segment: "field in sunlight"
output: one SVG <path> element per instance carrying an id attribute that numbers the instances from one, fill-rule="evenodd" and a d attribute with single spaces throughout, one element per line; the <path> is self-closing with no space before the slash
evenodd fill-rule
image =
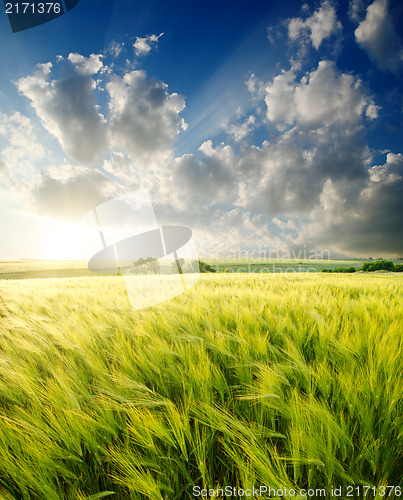
<path id="1" fill-rule="evenodd" d="M 357 270 L 360 269 L 364 262 L 372 262 L 371 260 L 359 259 L 340 260 L 312 259 L 278 259 L 246 258 L 228 259 L 203 259 L 214 267 L 218 272 L 226 270 L 235 273 L 278 273 L 295 272 L 299 273 L 306 272 L 311 273 L 318 272 L 325 268 L 333 269 L 339 267 L 353 267 Z M 0 279 L 15 279 L 65 277 L 96 276 L 96 274 L 88 269 L 86 260 L 37 260 L 24 259 L 20 260 L 0 260 Z M 401 260 L 395 260 L 396 264 Z"/>
<path id="2" fill-rule="evenodd" d="M 244 489 L 264 485 L 295 490 L 297 494 L 303 488 L 327 488 L 342 486 L 345 495 L 347 485 L 400 486 L 403 467 L 403 296 L 401 275 L 227 274 L 202 274 L 198 283 L 183 295 L 148 309 L 132 312 L 121 277 L 77 277 L 73 278 L 0 280 L 0 499 L 96 499 L 110 496 L 117 499 L 191 499 L 195 487 L 216 488 L 230 486 Z"/>

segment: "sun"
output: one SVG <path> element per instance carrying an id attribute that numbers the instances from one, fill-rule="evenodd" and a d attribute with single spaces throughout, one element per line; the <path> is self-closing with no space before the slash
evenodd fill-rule
<path id="1" fill-rule="evenodd" d="M 85 258 L 84 251 L 82 243 L 83 229 L 81 226 L 61 223 L 54 229 L 52 229 L 48 236 L 44 238 L 42 246 L 45 259 L 56 260 L 76 260 Z"/>

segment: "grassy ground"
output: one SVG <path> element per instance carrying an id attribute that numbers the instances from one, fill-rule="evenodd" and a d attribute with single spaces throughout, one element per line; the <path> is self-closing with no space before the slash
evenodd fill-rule
<path id="1" fill-rule="evenodd" d="M 311 273 L 320 271 L 324 268 L 333 269 L 339 267 L 353 267 L 357 269 L 361 268 L 364 262 L 373 262 L 370 260 L 360 260 L 356 259 L 346 260 L 302 259 L 214 259 L 206 259 L 206 261 L 219 271 L 229 270 L 234 273 L 267 273 L 306 272 Z M 0 260 L 0 279 L 51 278 L 89 276 L 97 276 L 95 272 L 90 271 L 87 266 L 87 261 L 83 260 L 64 261 L 60 260 L 21 260 L 15 261 Z M 396 264 L 401 261 L 395 260 Z"/>
<path id="2" fill-rule="evenodd" d="M 87 268 L 87 261 L 83 260 L 30 260 L 26 260 L 0 260 L 0 279 L 15 279 L 38 278 L 49 278 L 53 277 L 57 278 L 64 277 L 89 276 L 94 276 L 95 274 Z"/>
<path id="3" fill-rule="evenodd" d="M 188 292 L 168 302 L 141 311 L 131 312 L 122 280 L 118 277 L 0 281 L 0 499 L 94 499 L 112 495 L 117 499 L 191 499 L 194 486 L 215 488 L 229 485 L 246 488 L 263 484 L 275 488 L 329 488 L 339 486 L 355 485 L 400 485 L 403 474 L 403 439 L 402 276 L 383 275 L 241 274 L 202 275 L 199 283 Z"/>
<path id="4" fill-rule="evenodd" d="M 357 271 L 365 261 L 359 260 L 335 260 L 313 259 L 262 259 L 212 260 L 207 261 L 219 271 L 229 270 L 234 273 L 293 273 L 310 273 L 319 272 L 324 268 L 334 269 L 338 267 L 354 267 Z"/>

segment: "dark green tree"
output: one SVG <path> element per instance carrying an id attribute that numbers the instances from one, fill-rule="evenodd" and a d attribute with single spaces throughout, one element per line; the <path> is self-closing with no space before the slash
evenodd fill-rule
<path id="1" fill-rule="evenodd" d="M 132 270 L 133 274 L 140 274 L 144 275 L 151 274 L 160 274 L 160 265 L 158 260 L 149 256 L 148 258 L 144 259 L 145 258 L 140 258 L 133 262 L 133 266 Z"/>
<path id="2" fill-rule="evenodd" d="M 378 260 L 370 263 L 364 263 L 362 267 L 362 271 L 370 272 L 382 270 L 391 271 L 395 271 L 395 266 L 393 262 L 392 261 Z"/>

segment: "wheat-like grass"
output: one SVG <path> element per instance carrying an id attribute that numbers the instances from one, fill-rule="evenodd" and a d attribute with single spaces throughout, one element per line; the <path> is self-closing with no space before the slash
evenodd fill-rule
<path id="1" fill-rule="evenodd" d="M 118 499 L 191 499 L 193 485 L 211 488 L 229 485 L 245 488 L 263 484 L 276 488 L 330 487 L 334 485 L 399 485 L 402 479 L 403 414 L 402 409 L 403 376 L 402 345 L 403 306 L 400 276 L 330 275 L 243 275 L 220 274 L 203 276 L 194 288 L 170 301 L 141 311 L 132 312 L 122 279 L 115 277 L 7 281 L 0 284 L 0 499 L 95 499 L 113 495 Z"/>

